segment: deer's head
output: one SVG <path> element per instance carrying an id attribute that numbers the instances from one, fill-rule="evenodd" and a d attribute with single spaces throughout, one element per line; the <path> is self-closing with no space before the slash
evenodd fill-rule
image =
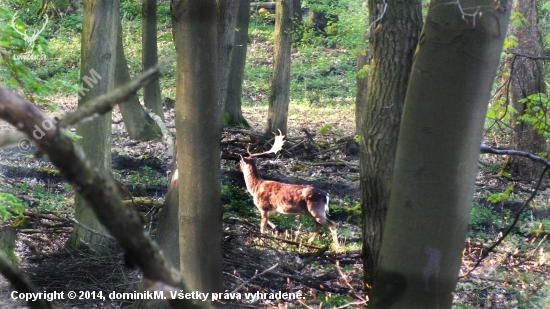
<path id="1" fill-rule="evenodd" d="M 29 49 L 30 53 L 34 49 L 34 45 L 36 40 L 40 34 L 41 33 L 42 33 L 46 26 L 49 20 L 48 16 L 46 14 L 45 17 L 45 21 L 41 29 L 35 32 L 31 35 L 28 35 L 26 30 L 23 32 L 19 31 L 15 23 L 16 18 L 18 13 L 16 12 L 13 16 L 11 22 L 12 27 L 16 32 L 20 34 Z"/>

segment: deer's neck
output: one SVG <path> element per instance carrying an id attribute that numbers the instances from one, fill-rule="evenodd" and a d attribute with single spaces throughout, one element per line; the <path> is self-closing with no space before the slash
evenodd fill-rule
<path id="1" fill-rule="evenodd" d="M 245 182 L 248 190 L 252 195 L 256 190 L 257 188 L 263 181 L 256 166 L 250 165 L 244 170 L 244 174 Z"/>

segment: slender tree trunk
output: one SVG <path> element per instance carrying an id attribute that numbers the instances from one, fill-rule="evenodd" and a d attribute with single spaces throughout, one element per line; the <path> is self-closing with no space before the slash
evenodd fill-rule
<path id="1" fill-rule="evenodd" d="M 164 256 L 173 268 L 180 270 L 179 234 L 179 222 L 178 218 L 179 204 L 177 158 L 177 145 L 174 149 L 173 160 L 171 168 L 171 176 L 165 200 L 163 204 L 162 210 L 159 214 L 158 219 L 158 226 L 155 239 Z M 152 309 L 168 309 L 169 306 L 167 302 L 162 303 L 148 304 L 146 300 L 136 299 L 132 305 L 132 309 L 139 309 L 143 308 Z M 143 280 L 139 290 L 143 292 Z"/>
<path id="2" fill-rule="evenodd" d="M 505 1 L 496 4 L 491 0 L 465 0 L 451 4 L 446 0 L 436 0 L 431 3 L 416 54 L 408 88 L 399 137 L 392 191 L 380 259 L 369 308 L 452 308 L 452 299 L 461 263 L 461 254 L 467 230 L 484 122 L 491 90 L 496 73 L 507 27 L 510 10 Z"/>
<path id="3" fill-rule="evenodd" d="M 532 124 L 517 119 L 527 113 L 528 113 L 526 103 L 518 102 L 534 94 L 546 93 L 546 86 L 544 80 L 544 63 L 540 60 L 535 60 L 523 57 L 515 57 L 507 60 L 506 70 L 510 74 L 506 77 L 510 79 L 505 89 L 507 104 L 511 104 L 518 113 L 511 115 L 510 120 L 513 129 L 510 143 L 512 148 L 539 154 L 547 152 L 547 142 L 545 137 L 534 129 Z M 538 16 L 536 0 L 515 0 L 513 10 L 522 14 L 526 21 L 521 27 L 511 27 L 510 34 L 518 39 L 517 53 L 538 56 L 543 56 L 542 38 L 538 24 Z M 511 173 L 530 177 L 534 177 L 538 170 L 538 164 L 525 158 L 510 156 L 508 160 Z M 531 101 L 532 104 L 546 110 L 546 107 Z"/>
<path id="4" fill-rule="evenodd" d="M 79 106 L 93 98 L 106 93 L 114 88 L 115 60 L 116 62 L 117 24 L 120 4 L 119 0 L 83 0 L 84 12 L 82 36 L 81 65 L 81 72 L 82 88 Z M 111 175 L 111 114 L 110 112 L 78 126 L 76 133 L 82 137 L 80 144 L 86 156 L 94 167 L 107 175 Z M 76 224 L 68 241 L 69 245 L 78 247 L 84 244 L 96 250 L 103 250 L 114 242 L 77 225 Z M 75 200 L 75 219 L 88 228 L 106 234 L 106 230 L 99 222 L 91 209 L 85 204 L 85 200 L 77 194 Z"/>
<path id="5" fill-rule="evenodd" d="M 242 114 L 242 87 L 246 58 L 248 38 L 248 28 L 250 13 L 250 0 L 239 0 L 239 5 L 233 49 L 232 53 L 227 92 L 227 97 L 224 108 L 223 121 L 223 126 L 237 126 L 246 128 L 250 127 L 248 123 L 244 118 Z"/>
<path id="6" fill-rule="evenodd" d="M 291 33 L 292 25 L 292 0 L 277 0 L 276 4 L 275 23 L 274 46 L 274 66 L 271 88 L 271 93 L 269 98 L 268 119 L 266 134 L 270 136 L 275 132 L 281 131 L 284 136 L 287 132 L 287 123 L 289 103 L 290 83 L 291 49 L 292 37 Z"/>
<path id="7" fill-rule="evenodd" d="M 360 184 L 362 211 L 363 256 L 364 280 L 367 287 L 371 287 L 377 267 L 386 214 L 389 202 L 401 116 L 414 52 L 422 25 L 421 0 L 389 0 L 383 16 L 373 27 L 370 36 L 370 58 L 368 78 L 368 85 L 357 85 L 367 87 L 366 102 L 362 116 L 362 127 L 360 137 Z M 382 12 L 377 11 L 379 1 L 369 0 L 370 23 L 374 22 Z M 364 90 L 358 88 L 358 100 Z"/>
<path id="8" fill-rule="evenodd" d="M 218 0 L 219 11 L 218 32 L 218 84 L 220 113 L 224 111 L 227 98 L 230 72 L 234 48 L 235 30 L 238 17 L 239 3 L 240 0 Z"/>
<path id="9" fill-rule="evenodd" d="M 182 276 L 192 289 L 203 292 L 223 292 L 222 275 L 222 216 L 220 176 L 220 158 L 221 114 L 218 102 L 218 49 L 217 34 L 218 8 L 215 0 L 190 1 L 186 0 L 171 0 L 173 33 L 177 54 L 176 128 L 177 134 L 179 196 L 179 229 L 180 267 Z"/>
<path id="10" fill-rule="evenodd" d="M 156 139 L 160 139 L 162 136 L 161 130 L 154 120 L 145 112 L 136 94 L 132 94 L 126 103 L 118 105 L 120 111 L 126 128 L 130 138 L 143 141 Z M 115 76 L 115 85 L 118 86 L 125 84 L 131 80 L 128 70 L 127 62 L 124 53 L 122 41 L 122 27 L 120 19 L 118 21 L 117 46 L 117 52 Z"/>
<path id="11" fill-rule="evenodd" d="M 157 44 L 157 0 L 142 0 L 142 29 L 143 33 L 142 38 L 142 66 L 144 71 L 149 68 L 156 66 L 158 61 Z M 144 105 L 163 120 L 164 120 L 164 116 L 159 81 L 158 79 L 143 88 L 144 99 Z"/>

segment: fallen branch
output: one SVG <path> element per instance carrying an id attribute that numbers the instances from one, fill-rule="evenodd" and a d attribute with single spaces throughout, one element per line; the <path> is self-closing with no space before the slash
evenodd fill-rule
<path id="1" fill-rule="evenodd" d="M 9 280 L 17 292 L 22 293 L 32 293 L 37 296 L 39 292 L 30 281 L 23 272 L 18 269 L 8 258 L 2 250 L 0 250 L 0 272 L 5 278 Z M 30 308 L 35 309 L 50 309 L 52 308 L 49 302 L 44 299 L 38 299 L 35 301 L 28 301 L 27 303 Z"/>
<path id="2" fill-rule="evenodd" d="M 276 263 L 276 264 L 272 266 L 258 274 L 256 269 L 256 272 L 251 278 L 246 281 L 242 283 L 231 292 L 234 293 L 235 293 L 239 291 L 240 289 L 253 280 L 257 277 L 258 277 L 271 271 L 277 267 L 278 265 L 278 263 Z"/>
<path id="3" fill-rule="evenodd" d="M 71 184 L 77 193 L 86 200 L 87 204 L 93 211 L 97 218 L 118 242 L 129 260 L 143 271 L 143 276 L 152 282 L 160 282 L 166 286 L 170 286 L 184 292 L 190 292 L 177 271 L 171 268 L 160 252 L 157 246 L 148 236 L 144 235 L 142 220 L 139 213 L 132 208 L 124 207 L 113 178 L 109 175 L 105 175 L 93 169 L 80 150 L 76 148 L 72 140 L 62 128 L 52 125 L 57 122 L 50 118 L 34 105 L 4 87 L 0 87 L 0 117 L 7 121 L 25 133 L 50 159 L 60 172 Z M 100 98 L 110 105 L 115 101 L 122 102 L 133 87 L 125 85 Z M 192 308 L 197 306 L 193 300 L 179 299 L 169 299 L 169 305 L 174 308 Z M 86 117 L 87 112 L 80 111 L 63 122 L 66 126 L 77 122 L 78 117 Z M 44 127 L 43 134 L 40 138 L 32 136 L 36 127 Z M 95 113 L 106 109 L 89 107 Z M 203 303 L 203 308 L 211 308 L 211 303 Z"/>

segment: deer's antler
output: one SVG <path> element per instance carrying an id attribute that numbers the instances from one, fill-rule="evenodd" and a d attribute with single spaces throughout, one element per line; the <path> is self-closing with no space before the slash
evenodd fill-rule
<path id="1" fill-rule="evenodd" d="M 285 137 L 279 129 L 279 131 L 278 129 L 280 135 L 277 135 L 274 133 L 275 136 L 273 145 L 271 149 L 267 151 L 261 153 L 251 154 L 247 147 L 247 151 L 249 155 L 249 158 L 262 155 L 264 154 L 275 153 L 279 152 L 282 148 L 284 144 L 284 137 Z"/>
<path id="2" fill-rule="evenodd" d="M 26 33 L 23 33 L 18 30 L 16 25 L 15 24 L 15 20 L 17 16 L 18 12 L 16 12 L 13 16 L 11 22 L 12 28 L 24 38 L 27 37 Z"/>
<path id="3" fill-rule="evenodd" d="M 37 38 L 39 34 L 43 32 L 46 26 L 49 21 L 49 19 L 48 15 L 45 15 L 45 22 L 40 30 L 33 34 L 31 37 L 33 40 L 37 40 L 35 39 Z"/>

